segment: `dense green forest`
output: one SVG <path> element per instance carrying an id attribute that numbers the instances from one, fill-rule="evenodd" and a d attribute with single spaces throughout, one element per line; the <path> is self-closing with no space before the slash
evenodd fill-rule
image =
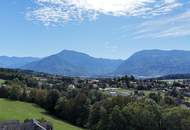
<path id="1" fill-rule="evenodd" d="M 92 130 L 190 130 L 190 111 L 187 106 L 185 106 L 178 102 L 182 101 L 185 97 L 175 89 L 178 86 L 184 86 L 181 84 L 176 82 L 171 85 L 163 81 L 151 80 L 140 80 L 136 79 L 132 76 L 128 76 L 120 78 L 109 79 L 92 79 L 63 77 L 55 75 L 51 75 L 40 73 L 31 72 L 16 70 L 0 69 L 0 78 L 3 82 L 0 86 L 0 98 L 7 98 L 12 100 L 16 100 L 34 103 L 44 108 L 51 114 L 63 120 L 84 128 Z M 102 89 L 110 88 L 117 87 L 128 89 L 133 89 L 135 93 L 126 96 L 118 95 L 113 96 L 102 91 Z M 156 93 L 152 91 L 146 95 L 140 93 L 140 90 L 152 90 L 157 89 Z M 163 93 L 157 90 L 161 89 L 167 89 L 171 88 L 171 91 Z"/>

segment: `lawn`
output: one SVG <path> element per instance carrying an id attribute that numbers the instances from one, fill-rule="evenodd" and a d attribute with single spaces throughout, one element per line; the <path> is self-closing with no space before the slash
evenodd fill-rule
<path id="1" fill-rule="evenodd" d="M 34 119 L 32 118 L 38 119 L 43 118 L 53 123 L 54 127 L 55 130 L 82 130 L 82 129 L 69 124 L 53 117 L 49 115 L 47 115 L 45 110 L 39 107 L 34 104 L 21 102 L 19 101 L 12 101 L 5 99 L 0 99 L 0 121 L 11 120 L 18 120 L 23 121 L 25 119 Z"/>
<path id="2" fill-rule="evenodd" d="M 1 79 L 0 80 L 0 85 L 4 83 L 6 81 Z"/>

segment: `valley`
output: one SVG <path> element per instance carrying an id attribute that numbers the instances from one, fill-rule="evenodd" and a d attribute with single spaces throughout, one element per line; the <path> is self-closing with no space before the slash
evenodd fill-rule
<path id="1" fill-rule="evenodd" d="M 0 78 L 3 81 L 0 86 L 0 120 L 6 120 L 13 119 L 22 120 L 34 118 L 41 120 L 38 118 L 42 118 L 53 123 L 56 130 L 68 129 L 77 130 L 81 128 L 93 130 L 98 130 L 102 128 L 118 130 L 126 130 L 129 126 L 138 130 L 140 128 L 148 130 L 157 129 L 155 130 L 167 129 L 169 130 L 174 127 L 178 129 L 183 125 L 184 130 L 188 130 L 189 125 L 188 120 L 190 117 L 190 79 L 166 79 L 165 77 L 154 78 L 150 79 L 137 79 L 133 76 L 129 76 L 109 78 L 95 78 L 73 77 L 67 77 L 59 75 L 55 75 L 30 71 L 14 69 L 0 69 Z M 180 124 L 175 124 L 176 118 L 181 121 Z M 129 119 L 132 122 L 124 122 Z M 142 117 L 145 121 L 141 122 Z M 158 122 L 162 122 L 160 126 Z M 169 122 L 173 122 L 169 125 L 168 125 Z M 171 76 L 174 78 L 175 75 Z M 76 126 L 69 125 L 71 124 Z"/>

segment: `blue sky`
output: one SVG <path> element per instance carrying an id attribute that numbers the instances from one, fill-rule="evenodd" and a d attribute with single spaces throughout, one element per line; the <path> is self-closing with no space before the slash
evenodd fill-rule
<path id="1" fill-rule="evenodd" d="M 190 50 L 190 0 L 109 0 L 1 0 L 0 9 L 0 55 L 17 56 L 25 56 L 44 57 L 58 52 L 65 49 L 80 51 L 95 57 L 114 58 L 114 59 L 119 58 L 125 59 L 137 51 L 147 49 L 160 49 L 169 50 L 173 49 Z"/>

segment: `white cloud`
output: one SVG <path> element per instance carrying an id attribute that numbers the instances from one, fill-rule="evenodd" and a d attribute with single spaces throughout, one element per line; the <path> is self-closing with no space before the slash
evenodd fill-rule
<path id="1" fill-rule="evenodd" d="M 103 15 L 124 16 L 144 16 L 157 15 L 166 14 L 171 11 L 182 5 L 180 1 L 178 0 L 34 0 L 37 6 L 37 8 L 27 13 L 27 17 L 31 19 L 31 20 L 35 20 L 43 22 L 45 25 L 61 23 L 69 21 L 80 21 L 87 18 L 94 19 L 99 15 L 103 14 Z"/>
<path id="2" fill-rule="evenodd" d="M 190 11 L 186 11 L 186 12 L 181 13 L 175 16 L 165 17 L 166 18 L 161 17 L 161 18 L 148 21 L 145 22 L 137 26 L 133 31 L 134 33 L 133 34 L 134 38 L 140 39 L 143 38 L 156 38 L 171 37 L 188 36 L 190 36 Z"/>

